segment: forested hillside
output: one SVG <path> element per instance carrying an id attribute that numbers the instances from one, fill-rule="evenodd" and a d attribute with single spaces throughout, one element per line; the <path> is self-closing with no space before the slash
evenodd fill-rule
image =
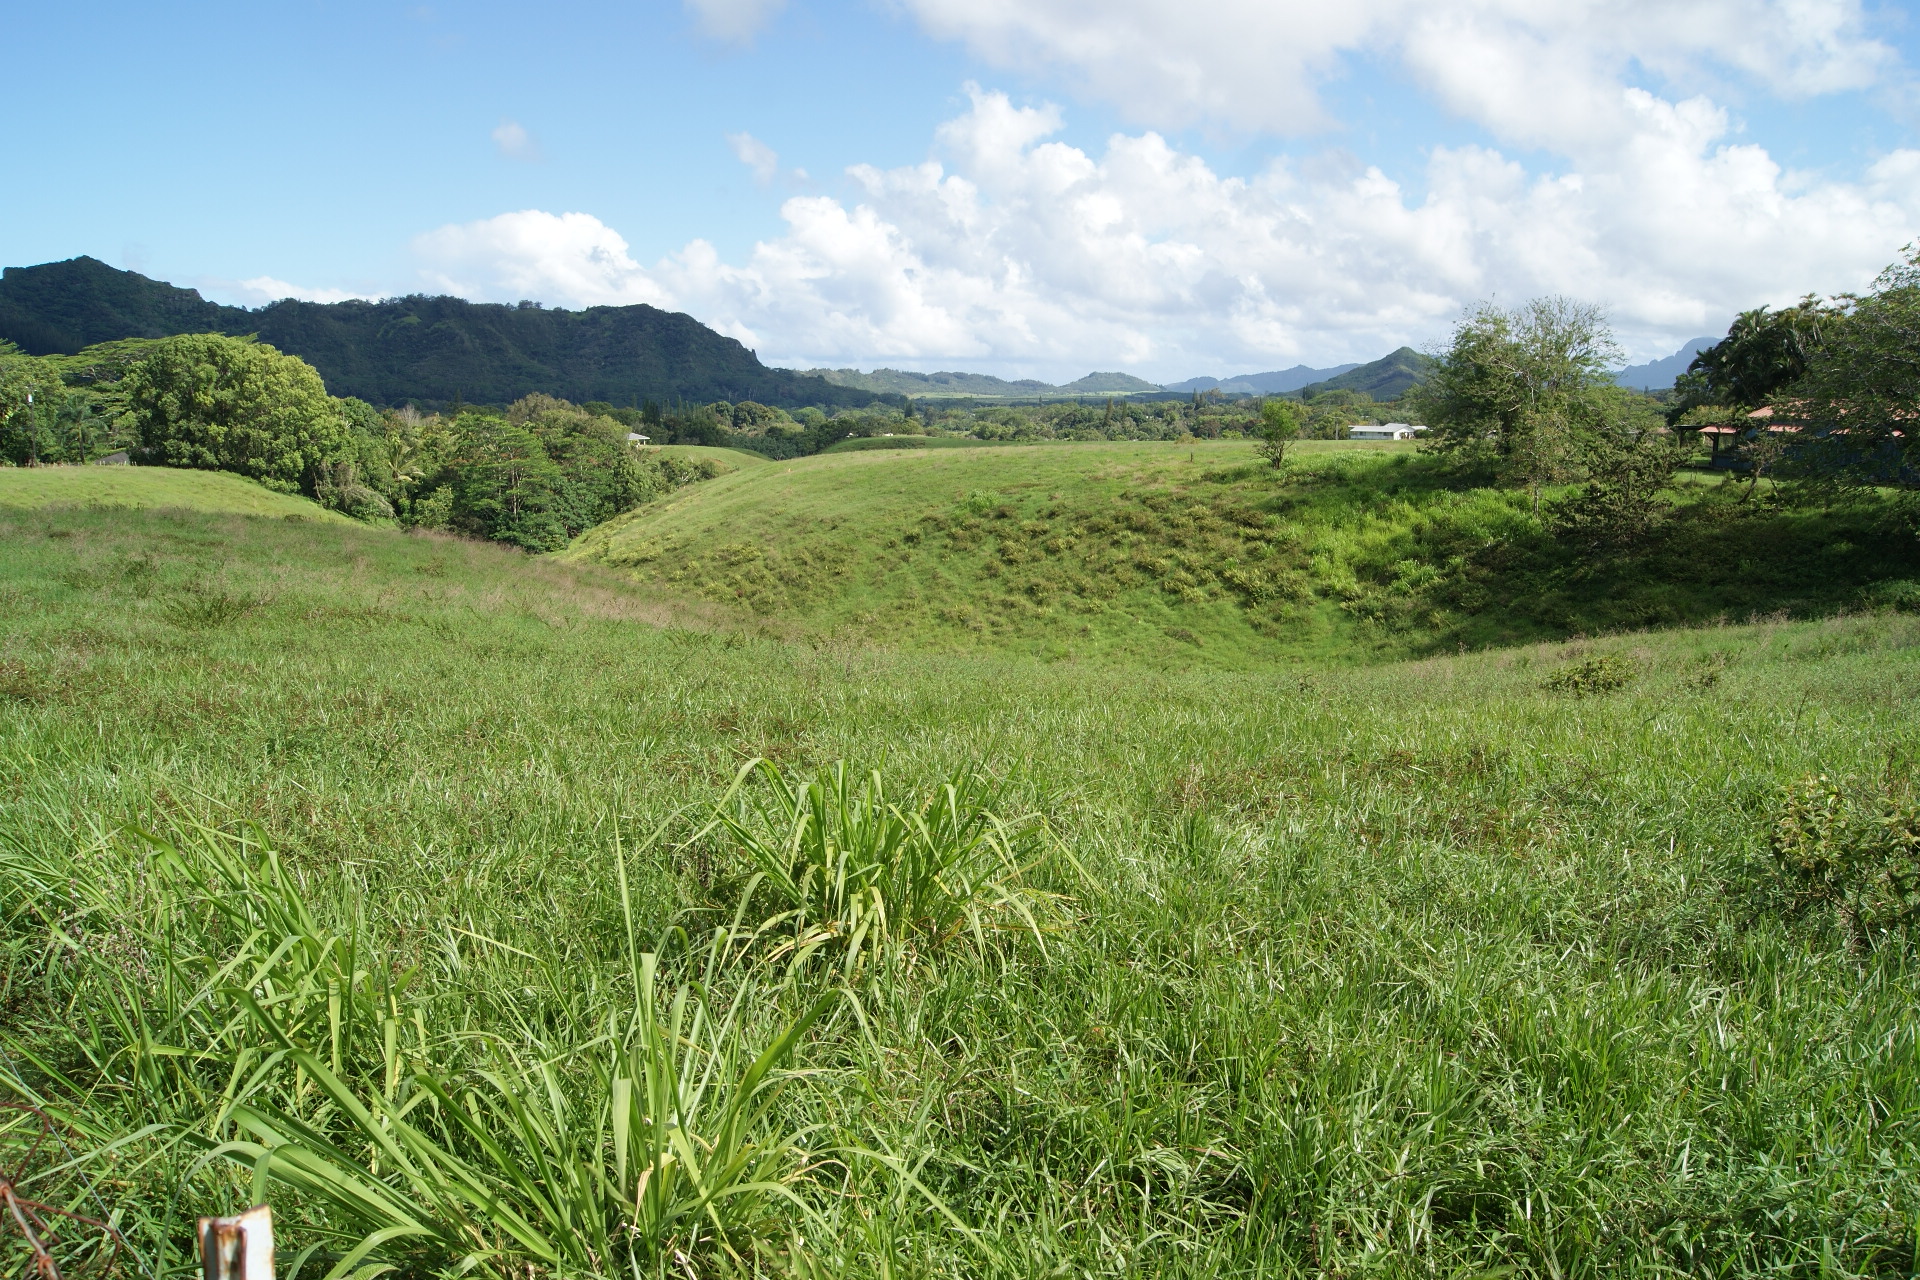
<path id="1" fill-rule="evenodd" d="M 1307 401 L 1322 393 L 1341 390 L 1362 392 L 1376 400 L 1389 400 L 1399 397 L 1424 380 L 1435 363 L 1434 358 L 1408 347 L 1402 347 L 1379 360 L 1353 367 L 1326 380 L 1305 385 L 1297 394 Z"/>
<path id="2" fill-rule="evenodd" d="M 82 257 L 33 267 L 7 269 L 0 279 L 0 337 L 35 355 L 72 354 L 89 345 L 125 338 L 204 332 L 253 335 L 314 365 L 334 394 L 385 404 L 510 403 L 530 393 L 638 407 L 642 402 L 745 400 L 784 406 L 856 407 L 884 397 L 762 364 L 752 351 L 685 315 L 643 305 L 567 311 L 525 303 L 513 306 L 425 296 L 325 304 L 284 300 L 255 311 L 208 302 L 197 293 Z"/>

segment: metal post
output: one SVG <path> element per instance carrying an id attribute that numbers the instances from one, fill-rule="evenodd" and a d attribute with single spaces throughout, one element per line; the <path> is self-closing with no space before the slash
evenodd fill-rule
<path id="1" fill-rule="evenodd" d="M 204 1280 L 274 1280 L 274 1252 L 271 1209 L 261 1204 L 233 1217 L 207 1217 L 199 1219 L 199 1236 Z"/>

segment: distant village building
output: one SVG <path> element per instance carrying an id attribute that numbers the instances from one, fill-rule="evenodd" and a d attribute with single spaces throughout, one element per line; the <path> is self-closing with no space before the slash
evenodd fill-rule
<path id="1" fill-rule="evenodd" d="M 1707 425 L 1698 430 L 1711 446 L 1710 466 L 1717 469 L 1745 471 L 1751 468 L 1751 461 L 1743 456 L 1739 448 L 1743 442 L 1755 440 L 1764 434 L 1776 435 L 1800 433 L 1800 424 L 1783 418 L 1775 422 L 1776 413 L 1773 406 L 1764 406 L 1745 415 L 1752 426 L 1744 427 L 1727 424 Z"/>
<path id="2" fill-rule="evenodd" d="M 627 438 L 630 443 L 637 444 L 643 444 L 650 443 L 650 437 L 641 433 L 629 432 Z"/>
<path id="3" fill-rule="evenodd" d="M 1382 424 L 1370 424 L 1356 425 L 1349 428 L 1348 437 L 1353 440 L 1388 441 L 1416 439 L 1416 433 L 1426 431 L 1427 427 L 1396 422 Z"/>
<path id="4" fill-rule="evenodd" d="M 129 451 L 121 450 L 100 457 L 94 460 L 94 465 L 110 466 L 115 465 L 130 465 Z"/>

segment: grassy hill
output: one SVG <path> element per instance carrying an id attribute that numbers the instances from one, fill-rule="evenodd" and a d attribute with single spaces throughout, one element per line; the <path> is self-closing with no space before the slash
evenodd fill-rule
<path id="1" fill-rule="evenodd" d="M 1668 537 L 1630 555 L 1593 556 L 1551 538 L 1517 492 L 1461 488 L 1409 445 L 1307 444 L 1284 480 L 1238 443 L 1141 443 L 834 453 L 753 470 L 680 492 L 582 536 L 567 555 L 617 569 L 643 585 L 732 607 L 775 628 L 930 649 L 1002 648 L 1051 657 L 1240 666 L 1316 658 L 1369 659 L 1770 613 L 1809 615 L 1871 603 L 1920 576 L 1915 547 L 1880 535 L 1876 510 L 1783 511 L 1745 503 L 1689 477 L 1687 509 Z"/>
<path id="2" fill-rule="evenodd" d="M 764 455 L 743 449 L 695 445 L 648 446 L 664 455 L 692 460 L 710 460 L 721 468 L 722 473 L 742 468 L 770 464 L 771 460 Z"/>
<path id="3" fill-rule="evenodd" d="M 223 514 L 280 517 L 349 524 L 354 522 L 305 498 L 275 493 L 248 479 L 227 473 L 151 467 L 78 467 L 0 468 L 0 508 L 32 508 L 59 505 L 178 509 Z"/>
<path id="4" fill-rule="evenodd" d="M 806 1015 L 765 1121 L 743 1123 L 795 1200 L 744 1192 L 728 1247 L 774 1270 L 838 1276 L 1905 1275 L 1920 1219 L 1919 965 L 1900 941 L 1850 955 L 1832 910 L 1799 910 L 1768 849 L 1792 787 L 1819 773 L 1867 797 L 1896 786 L 1920 751 L 1920 618 L 1887 613 L 1682 630 L 1365 667 L 1165 671 L 691 629 L 611 572 L 473 544 L 321 522 L 66 507 L 0 510 L 0 1047 L 0 1092 L 51 1108 L 78 1160 L 38 1165 L 30 1193 L 59 1205 L 109 1197 L 137 1274 L 186 1274 L 194 1216 L 251 1201 L 259 1168 L 283 1257 L 342 1255 L 387 1201 L 417 1220 L 374 1241 L 365 1264 L 444 1274 L 488 1225 L 501 1273 L 547 1272 L 498 1222 L 515 1215 L 567 1244 L 611 1224 L 616 1249 L 569 1274 L 625 1274 L 627 1249 L 663 1242 L 639 1274 L 728 1274 L 725 1252 L 684 1225 L 628 1233 L 635 1197 L 605 1138 L 611 1031 L 655 1024 L 637 1006 L 629 947 L 659 953 L 664 1018 L 682 981 L 732 1029 L 699 1067 L 708 1106 L 682 1114 L 696 1160 L 751 1058 Z M 838 759 L 881 769 L 896 799 L 978 767 L 993 775 L 998 812 L 1045 816 L 1012 850 L 1047 928 L 905 943 L 847 975 L 744 942 L 707 961 L 708 928 L 777 911 L 745 850 L 705 824 L 743 759 L 757 755 L 809 778 Z M 864 537 L 900 536 L 994 482 L 1005 524 L 1069 496 L 1152 513 L 1126 492 L 1253 497 L 1228 450 L 1184 458 L 1062 448 L 922 457 L 861 455 L 743 470 L 712 483 L 713 512 Z M 490 1212 L 427 1196 L 390 1155 L 443 1142 L 489 1191 Z M 379 1189 L 371 1199 L 292 1193 L 255 1153 L 205 1156 L 207 1140 L 251 1139 L 267 1127 L 282 1159 Z M 625 1194 L 554 1202 L 545 1196 L 603 1177 Z M 0 1125 L 8 1158 L 32 1142 L 30 1114 Z M 90 1245 L 68 1229 L 57 1261 L 78 1271 Z M 855 490 L 897 515 L 856 527 Z M 647 1052 L 713 1042 L 690 1024 Z M 686 506 L 726 546 L 746 536 Z"/>

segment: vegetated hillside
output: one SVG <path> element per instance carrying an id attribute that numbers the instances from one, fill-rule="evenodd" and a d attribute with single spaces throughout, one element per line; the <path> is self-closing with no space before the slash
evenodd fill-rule
<path id="1" fill-rule="evenodd" d="M 283 1257 L 368 1245 L 362 1264 L 444 1275 L 485 1238 L 499 1274 L 544 1273 L 542 1242 L 568 1250 L 570 1275 L 731 1274 L 727 1250 L 777 1269 L 830 1276 L 1901 1275 L 1910 1267 L 1920 1206 L 1914 940 L 1896 931 L 1852 955 L 1839 911 L 1784 875 L 1770 845 L 1817 774 L 1866 816 L 1913 817 L 1897 771 L 1920 752 L 1920 618 L 1890 614 L 1652 634 L 1361 669 L 1161 672 L 675 630 L 608 575 L 466 542 L 276 520 L 72 509 L 0 514 L 0 952 L 8 978 L 2 1087 L 58 1114 L 64 1154 L 27 1185 L 46 1203 L 111 1203 L 130 1275 L 189 1270 L 191 1221 L 265 1191 Z M 898 803 L 980 768 L 1022 871 L 992 874 L 1041 913 L 1039 936 L 981 896 L 985 935 L 932 936 L 903 911 L 847 979 L 841 945 L 796 968 L 781 904 L 742 845 L 706 823 L 743 760 L 762 755 L 808 782 L 840 760 L 879 770 Z M 725 1250 L 700 1228 L 677 1159 L 713 1169 L 737 1113 L 755 1181 L 728 1198 Z M 676 1110 L 671 1164 L 608 1075 L 659 1065 L 662 1088 L 688 1063 L 707 1105 Z M 762 1121 L 742 1098 L 747 1064 L 791 1029 L 778 1103 Z M 770 934 L 707 961 L 707 928 L 739 919 Z M 470 1170 L 485 1196 L 435 1195 L 410 1173 Z M 658 1005 L 637 998 L 631 945 L 658 957 Z M 81 1271 L 90 1243 L 77 1229 L 57 1236 L 58 1264 Z M 634 1117 L 617 1160 L 605 1118 Z M 312 1195 L 319 1174 L 366 1196 Z"/>
<path id="2" fill-rule="evenodd" d="M 31 468 L 0 468 L 0 507 L 29 508 L 52 506 L 159 508 L 352 524 L 348 518 L 300 496 L 276 493 L 246 478 L 221 472 L 149 467 L 107 466 L 56 466 Z"/>
<path id="3" fill-rule="evenodd" d="M 1378 360 L 1353 367 L 1329 379 L 1305 384 L 1298 393 L 1306 400 L 1329 390 L 1349 390 L 1363 392 L 1380 401 L 1395 399 L 1424 378 L 1435 362 L 1433 358 L 1408 347 L 1403 347 Z"/>
<path id="4" fill-rule="evenodd" d="M 566 310 L 473 303 L 458 298 L 415 296 L 382 301 L 323 304 L 286 300 L 255 310 L 209 304 L 199 294 L 84 258 L 8 270 L 0 278 L 0 335 L 33 354 L 72 353 L 101 341 L 194 332 L 249 333 L 316 366 L 331 393 L 381 404 L 509 403 L 531 393 L 635 406 L 646 400 L 747 400 L 785 406 L 852 406 L 873 403 L 875 395 L 762 365 L 751 351 L 688 316 L 643 305 Z"/>
<path id="5" fill-rule="evenodd" d="M 1870 505 L 1832 512 L 1772 509 L 1688 476 L 1688 503 L 1666 536 L 1629 555 L 1595 555 L 1553 537 L 1520 491 L 1462 488 L 1433 460 L 1401 445 L 1310 444 L 1285 479 L 1254 458 L 1252 445 L 1139 443 L 833 453 L 722 478 L 620 518 L 579 538 L 567 555 L 617 568 L 641 583 L 731 606 L 780 626 L 918 648 L 1007 648 L 1054 656 L 1249 666 L 1281 659 L 1403 655 L 1787 610 L 1803 614 L 1866 605 L 1920 575 L 1920 551 L 1877 531 L 1882 515 Z"/>

